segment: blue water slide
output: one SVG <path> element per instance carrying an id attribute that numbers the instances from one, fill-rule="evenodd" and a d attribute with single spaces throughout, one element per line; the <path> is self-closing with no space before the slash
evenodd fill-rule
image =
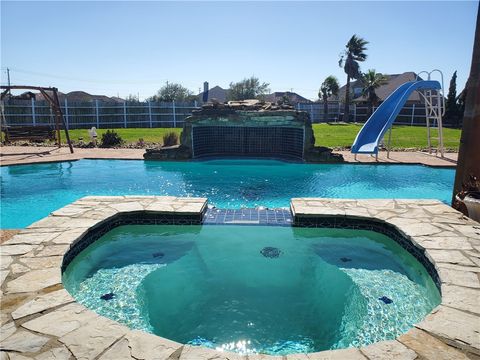
<path id="1" fill-rule="evenodd" d="M 369 118 L 359 132 L 351 148 L 352 153 L 378 154 L 378 147 L 384 135 L 391 126 L 412 92 L 416 90 L 422 90 L 427 89 L 438 90 L 442 88 L 439 82 L 430 80 L 426 81 L 422 81 L 405 82 L 388 96 Z"/>

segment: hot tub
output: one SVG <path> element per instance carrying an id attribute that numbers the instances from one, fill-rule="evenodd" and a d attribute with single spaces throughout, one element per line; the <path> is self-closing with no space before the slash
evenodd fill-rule
<path id="1" fill-rule="evenodd" d="M 438 288 L 422 264 L 394 240 L 383 234 L 368 230 L 332 228 L 311 228 L 276 226 L 225 225 L 124 225 L 112 229 L 75 256 L 64 266 L 63 281 L 65 287 L 77 301 L 98 313 L 135 329 L 150 332 L 174 341 L 245 354 L 258 353 L 281 355 L 363 346 L 383 340 L 394 339 L 422 320 L 441 301 Z"/>

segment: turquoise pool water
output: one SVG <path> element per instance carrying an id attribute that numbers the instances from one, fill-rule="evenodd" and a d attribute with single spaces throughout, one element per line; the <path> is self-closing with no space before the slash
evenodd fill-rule
<path id="1" fill-rule="evenodd" d="M 22 228 L 46 216 L 51 212 L 86 195 L 122 195 L 126 194 L 145 195 L 203 196 L 208 198 L 210 203 L 223 208 L 233 208 L 262 206 L 271 207 L 288 207 L 291 197 L 376 198 L 431 198 L 450 202 L 455 170 L 409 165 L 300 164 L 269 160 L 225 160 L 198 162 L 169 162 L 114 160 L 81 160 L 74 162 L 68 162 L 1 167 L 1 228 Z"/>
<path id="2" fill-rule="evenodd" d="M 439 292 L 424 268 L 415 258 L 388 237 L 375 232 L 359 230 L 223 225 L 185 226 L 166 225 L 162 226 L 122 226 L 112 230 L 82 252 L 69 264 L 63 276 L 64 286 L 78 301 L 98 313 L 136 329 L 140 329 L 180 342 L 245 353 L 261 353 L 281 355 L 367 345 L 378 341 L 395 338 L 423 319 L 440 301 Z"/>

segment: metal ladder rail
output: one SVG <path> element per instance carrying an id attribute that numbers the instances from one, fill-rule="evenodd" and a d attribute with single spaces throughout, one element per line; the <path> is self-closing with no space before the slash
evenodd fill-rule
<path id="1" fill-rule="evenodd" d="M 437 95 L 437 112 L 436 110 L 437 116 L 438 138 L 438 146 L 440 149 L 440 153 L 442 158 L 444 157 L 444 153 L 443 132 L 443 117 L 445 113 L 445 98 L 443 92 L 443 74 L 438 70 L 434 70 L 432 71 L 437 71 L 441 74 L 442 78 L 442 87 L 441 89 L 436 91 Z"/>
<path id="2" fill-rule="evenodd" d="M 445 113 L 444 81 L 443 74 L 440 70 L 434 69 L 431 71 L 422 71 L 417 74 L 416 81 L 418 81 L 420 74 L 425 73 L 430 81 L 432 73 L 437 72 L 440 74 L 441 80 L 441 89 L 436 90 L 437 101 L 434 105 L 432 90 L 424 90 L 428 92 L 428 96 L 421 91 L 417 91 L 425 101 L 425 107 L 427 131 L 427 139 L 429 151 L 431 155 L 431 138 L 430 121 L 432 118 L 437 125 L 437 144 L 436 155 L 440 151 L 442 159 L 444 156 L 443 131 L 443 117 Z"/>
<path id="3" fill-rule="evenodd" d="M 430 155 L 432 152 L 432 139 L 437 140 L 437 146 L 434 153 L 438 154 L 440 151 L 441 157 L 444 157 L 443 137 L 442 114 L 444 110 L 442 104 L 440 91 L 436 91 L 436 97 L 431 90 L 426 90 L 425 93 L 419 91 L 419 93 L 425 102 L 425 111 L 427 131 L 427 143 Z M 437 137 L 432 137 L 432 128 L 436 128 L 437 132 Z"/>

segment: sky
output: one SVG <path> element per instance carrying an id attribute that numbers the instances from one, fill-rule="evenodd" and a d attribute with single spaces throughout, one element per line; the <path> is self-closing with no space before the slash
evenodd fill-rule
<path id="1" fill-rule="evenodd" d="M 360 65 L 362 70 L 372 69 L 385 74 L 438 69 L 443 70 L 446 88 L 454 71 L 458 70 L 457 91 L 463 90 L 470 68 L 478 1 L 409 2 L 405 1 L 277 2 L 153 2 L 128 1 L 88 2 L 61 1 L 51 2 L 1 1 L 1 6 L 1 84 L 7 84 L 6 67 L 10 69 L 11 84 L 21 85 L 54 86 L 63 92 L 82 90 L 90 93 L 124 97 L 133 94 L 143 99 L 152 95 L 167 81 L 180 83 L 197 94 L 207 80 L 211 87 L 218 85 L 227 89 L 229 84 L 253 75 L 270 84 L 271 91 L 293 91 L 312 100 L 317 99 L 318 89 L 326 76 L 335 75 L 343 85 L 347 77 L 338 65 L 338 58 L 349 38 L 355 33 L 369 41 L 366 61 Z"/>

